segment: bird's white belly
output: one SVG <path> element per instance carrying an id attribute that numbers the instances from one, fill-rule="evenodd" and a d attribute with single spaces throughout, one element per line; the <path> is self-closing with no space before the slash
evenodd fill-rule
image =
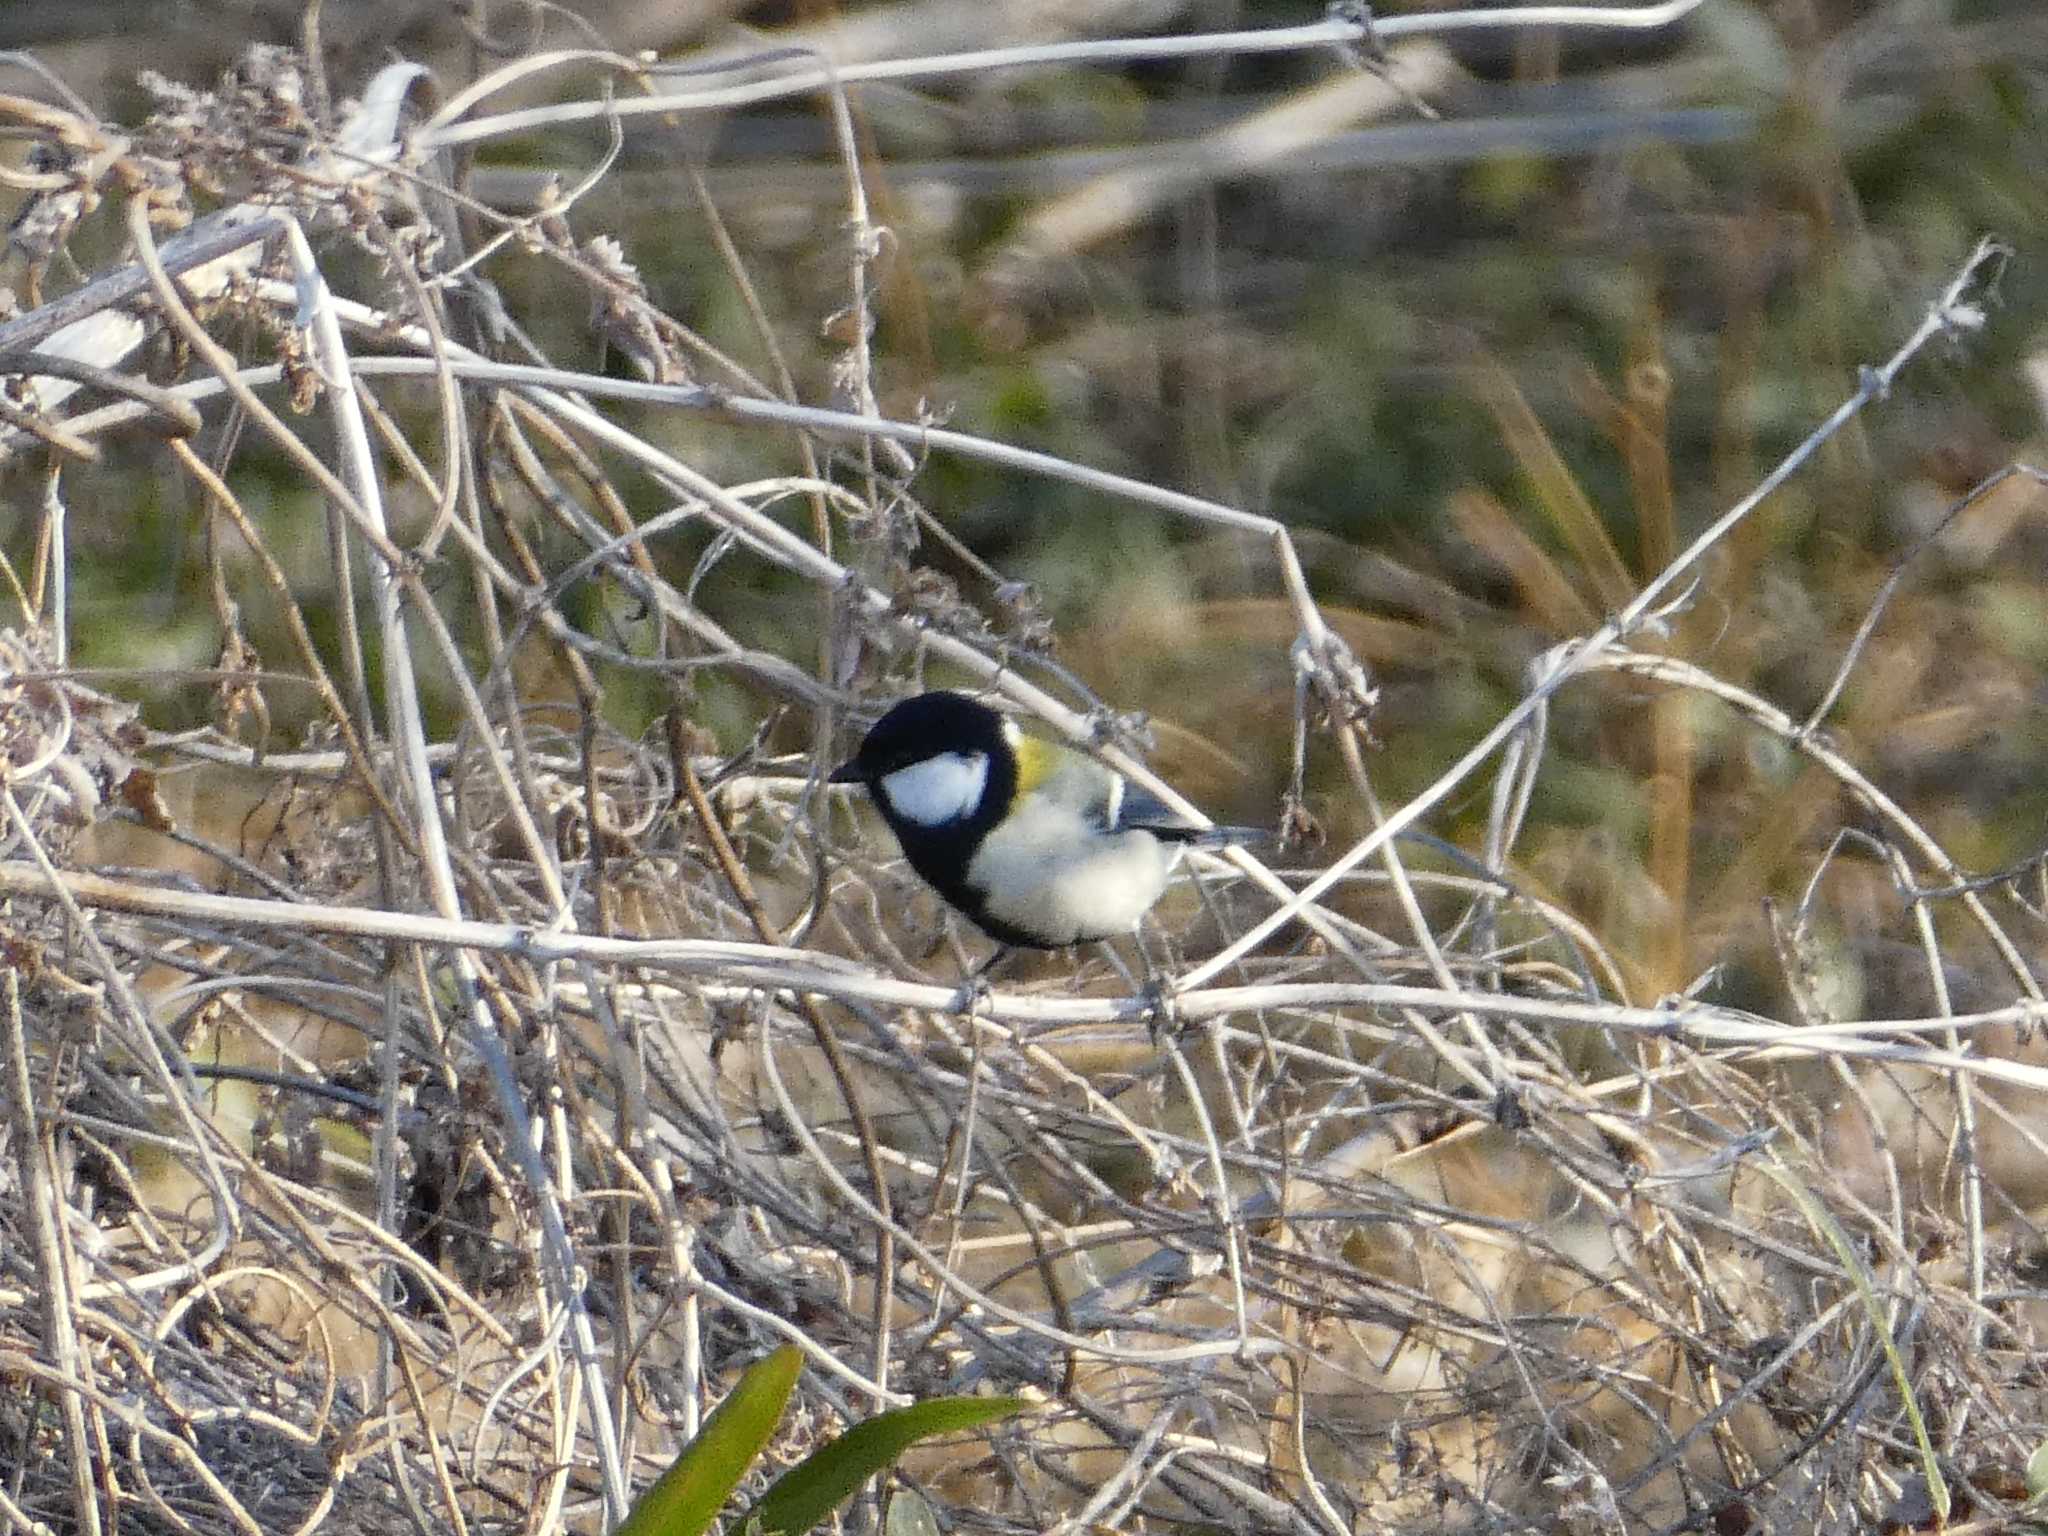
<path id="1" fill-rule="evenodd" d="M 1132 932 L 1165 890 L 1177 853 L 1145 830 L 1106 835 L 1094 831 L 1066 807 L 1054 807 L 1039 815 L 1018 817 L 991 832 L 968 865 L 968 879 L 981 892 L 989 915 L 1050 945 L 1062 945 Z"/>

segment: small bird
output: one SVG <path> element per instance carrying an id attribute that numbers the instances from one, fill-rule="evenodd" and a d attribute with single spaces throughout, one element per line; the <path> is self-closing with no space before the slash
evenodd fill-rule
<path id="1" fill-rule="evenodd" d="M 1002 945 L 1049 949 L 1131 933 L 1164 892 L 1183 848 L 1244 842 L 1258 835 L 1249 828 L 1198 827 L 1106 766 L 1075 750 L 1027 735 L 996 709 L 958 692 L 937 689 L 901 701 L 872 726 L 853 758 L 829 775 L 832 782 L 864 785 L 917 873 L 951 905 Z"/>

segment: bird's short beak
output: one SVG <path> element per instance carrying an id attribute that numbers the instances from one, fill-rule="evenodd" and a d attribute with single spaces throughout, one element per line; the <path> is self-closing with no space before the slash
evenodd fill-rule
<path id="1" fill-rule="evenodd" d="M 850 760 L 832 771 L 827 777 L 827 783 L 859 783 L 864 781 L 864 777 L 859 768 L 857 760 Z"/>

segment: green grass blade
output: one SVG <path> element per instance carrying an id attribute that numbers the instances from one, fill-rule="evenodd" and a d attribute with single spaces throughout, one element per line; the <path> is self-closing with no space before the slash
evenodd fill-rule
<path id="1" fill-rule="evenodd" d="M 751 1366 L 666 1473 L 646 1492 L 615 1531 L 613 1536 L 704 1536 L 734 1489 L 767 1444 L 781 1418 L 800 1371 L 802 1355 L 794 1345 L 785 1345 Z"/>
<path id="2" fill-rule="evenodd" d="M 937 1398 L 875 1416 L 855 1426 L 790 1470 L 769 1489 L 748 1516 L 748 1524 L 758 1517 L 762 1536 L 800 1536 L 818 1524 L 874 1474 L 891 1466 L 913 1443 L 930 1436 L 976 1428 L 1020 1411 L 1026 1405 L 1020 1398 Z"/>
<path id="3" fill-rule="evenodd" d="M 941 1536 L 940 1528 L 928 1502 L 915 1489 L 899 1484 L 890 1495 L 884 1519 L 884 1536 Z"/>
<path id="4" fill-rule="evenodd" d="M 1921 1458 L 1923 1473 L 1934 1509 L 1945 1525 L 1951 1508 L 1951 1496 L 1939 1466 L 1939 1460 L 1867 1266 L 1847 1233 L 1793 1169 L 1773 1151 L 1767 1160 L 1756 1164 L 1792 1196 L 1811 1226 L 1824 1238 L 1853 1282 L 1866 1317 L 1884 1353 Z"/>

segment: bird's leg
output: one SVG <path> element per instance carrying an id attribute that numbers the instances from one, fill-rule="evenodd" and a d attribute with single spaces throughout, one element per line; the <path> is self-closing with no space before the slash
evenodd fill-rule
<path id="1" fill-rule="evenodd" d="M 1141 925 L 1133 935 L 1145 971 L 1146 981 L 1140 994 L 1147 1008 L 1148 1029 L 1156 1041 L 1177 1032 L 1180 1022 L 1173 995 L 1168 987 L 1169 975 L 1156 964 L 1146 943 Z"/>
<path id="2" fill-rule="evenodd" d="M 971 1016 L 990 998 L 989 976 L 1016 952 L 1014 946 L 1000 943 L 994 953 L 968 976 L 948 1004 L 948 1011 Z"/>
<path id="3" fill-rule="evenodd" d="M 1112 943 L 1106 940 L 1101 944 L 1112 964 L 1132 991 L 1138 1013 L 1144 1017 L 1156 1043 L 1159 1036 L 1175 1022 L 1174 1008 L 1165 973 L 1155 964 L 1140 927 L 1132 931 L 1132 939 L 1141 963 L 1144 978 L 1141 982 L 1125 964 Z"/>
<path id="4" fill-rule="evenodd" d="M 1143 985 L 1125 962 L 1114 941 L 1110 939 L 1098 940 L 1096 946 L 1131 993 L 1135 995 L 1142 991 Z"/>

